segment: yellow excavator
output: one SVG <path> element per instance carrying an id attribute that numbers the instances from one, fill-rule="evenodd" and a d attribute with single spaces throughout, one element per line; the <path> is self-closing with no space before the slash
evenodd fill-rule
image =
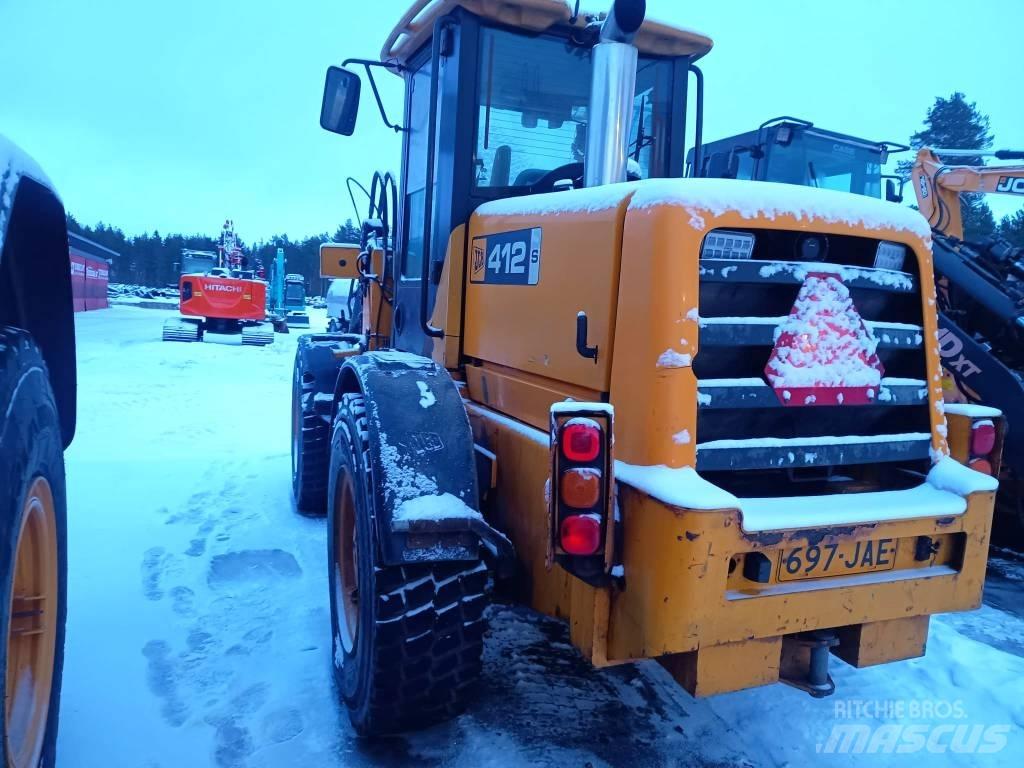
<path id="1" fill-rule="evenodd" d="M 694 137 L 699 158 L 704 80 L 696 63 L 713 45 L 702 33 L 648 21 L 643 0 L 616 0 L 607 14 L 582 15 L 561 0 L 419 0 L 398 22 L 377 58 L 351 58 L 327 71 L 320 123 L 334 134 L 353 134 L 364 81 L 373 89 L 377 111 L 403 136 L 402 177 L 376 176 L 359 247 L 322 247 L 321 274 L 357 280 L 361 310 L 345 333 L 305 335 L 297 348 L 292 402 L 292 468 L 297 507 L 327 517 L 333 668 L 341 698 L 359 734 L 391 733 L 449 717 L 467 705 L 480 674 L 489 584 L 568 625 L 572 644 L 597 667 L 656 658 L 690 694 L 703 696 L 782 681 L 818 697 L 834 692 L 830 656 L 860 668 L 924 654 L 930 614 L 978 607 L 981 598 L 996 480 L 966 467 L 971 443 L 998 465 L 1002 421 L 944 414 L 929 226 L 908 208 L 852 194 L 766 183 L 684 178 L 687 94 L 695 98 Z M 379 73 L 400 77 L 406 89 L 403 118 L 389 117 L 374 81 Z"/>
<path id="2" fill-rule="evenodd" d="M 940 350 L 945 366 L 944 390 L 948 409 L 984 415 L 985 410 L 977 404 L 993 405 L 1004 413 L 1009 426 L 1004 443 L 1003 489 L 999 493 L 999 540 L 1019 547 L 1024 538 L 1024 249 L 994 235 L 979 242 L 965 242 L 960 200 L 962 194 L 978 193 L 1008 195 L 1024 202 L 1024 165 L 973 166 L 950 164 L 959 158 L 991 157 L 998 160 L 1024 160 L 1024 151 L 922 148 L 914 159 L 911 180 L 920 211 L 931 225 L 940 317 Z"/>

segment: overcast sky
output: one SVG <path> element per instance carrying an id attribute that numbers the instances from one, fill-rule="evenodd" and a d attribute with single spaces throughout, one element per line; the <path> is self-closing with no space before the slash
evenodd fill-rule
<path id="1" fill-rule="evenodd" d="M 324 70 L 348 56 L 375 58 L 386 34 L 412 0 L 14 0 L 0 0 L 0 131 L 35 156 L 59 188 L 68 210 L 85 223 L 108 222 L 134 233 L 153 230 L 216 233 L 225 216 L 232 216 L 242 237 L 251 242 L 281 231 L 296 236 L 331 230 L 353 213 L 343 183 L 348 174 L 368 181 L 373 169 L 399 169 L 399 141 L 379 123 L 368 89 L 354 138 L 324 133 L 318 125 Z M 705 136 L 709 140 L 748 129 L 780 113 L 799 116 L 825 127 L 873 139 L 908 140 L 936 96 L 962 90 L 990 116 L 997 146 L 1024 147 L 1024 100 L 1020 99 L 1021 61 L 1020 32 L 1024 9 L 1022 0 L 847 0 L 648 0 L 649 16 L 703 31 L 715 40 L 715 49 L 700 63 L 706 75 Z M 395 119 L 401 116 L 400 80 L 384 75 L 384 97 Z M 991 199 L 998 214 L 1014 209 Z M 604 0 L 584 4 L 602 10 Z"/>

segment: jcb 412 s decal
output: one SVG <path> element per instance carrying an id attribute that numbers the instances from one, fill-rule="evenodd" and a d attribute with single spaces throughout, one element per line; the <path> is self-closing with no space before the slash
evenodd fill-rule
<path id="1" fill-rule="evenodd" d="M 535 285 L 539 282 L 542 231 L 540 227 L 477 237 L 473 239 L 472 248 L 471 283 L 479 283 L 513 285 Z"/>

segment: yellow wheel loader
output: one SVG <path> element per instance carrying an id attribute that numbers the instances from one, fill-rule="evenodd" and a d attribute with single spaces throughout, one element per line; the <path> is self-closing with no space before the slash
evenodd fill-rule
<path id="1" fill-rule="evenodd" d="M 293 405 L 293 465 L 300 508 L 327 514 L 334 670 L 340 694 L 358 733 L 384 734 L 446 718 L 466 706 L 478 676 L 489 578 L 536 611 L 567 621 L 573 645 L 597 667 L 655 658 L 692 694 L 701 696 L 783 681 L 819 697 L 833 692 L 830 656 L 860 667 L 923 655 L 931 613 L 975 608 L 980 603 L 996 480 L 964 466 L 973 419 L 943 414 L 929 227 L 917 213 L 885 202 L 833 191 L 719 179 L 684 179 L 687 92 L 695 88 L 695 149 L 699 159 L 703 79 L 696 63 L 713 45 L 703 34 L 646 20 L 643 0 L 617 0 L 607 15 L 579 16 L 562 0 L 420 0 L 401 18 L 377 59 L 350 59 L 327 72 L 320 126 L 351 136 L 365 80 L 377 96 L 376 75 L 400 76 L 406 85 L 403 118 L 392 121 L 378 95 L 375 106 L 403 138 L 402 177 L 377 176 L 360 248 L 323 247 L 322 274 L 359 280 L 362 313 L 355 334 L 306 336 L 297 351 Z M 998 461 L 1000 423 L 988 457 Z"/>

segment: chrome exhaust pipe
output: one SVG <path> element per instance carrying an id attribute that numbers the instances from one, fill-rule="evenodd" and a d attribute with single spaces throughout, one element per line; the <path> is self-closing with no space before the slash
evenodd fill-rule
<path id="1" fill-rule="evenodd" d="M 628 145 L 635 92 L 638 51 L 632 42 L 644 19 L 646 11 L 646 0 L 616 0 L 601 27 L 599 39 L 592 52 L 592 80 L 588 116 L 587 139 L 584 161 L 584 186 L 589 187 L 622 182 L 627 179 Z"/>

